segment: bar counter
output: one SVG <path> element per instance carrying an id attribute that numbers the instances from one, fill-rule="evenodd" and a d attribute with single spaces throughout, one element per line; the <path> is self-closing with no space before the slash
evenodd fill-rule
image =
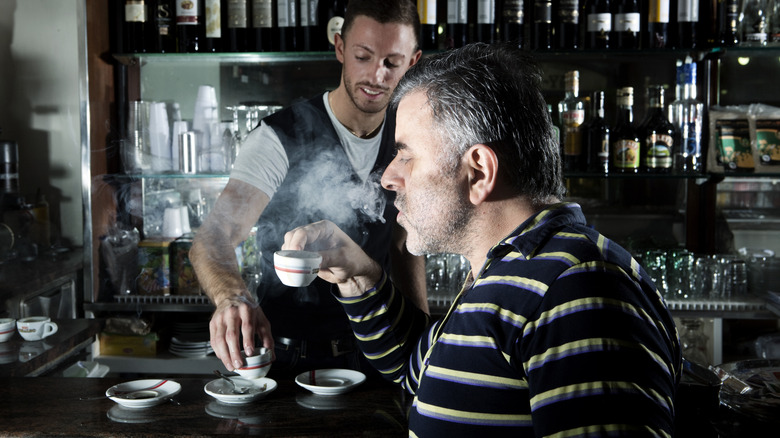
<path id="1" fill-rule="evenodd" d="M 269 377 L 278 383 L 277 389 L 263 398 L 244 405 L 233 406 L 221 404 L 204 392 L 204 385 L 216 377 L 187 377 L 170 379 L 181 384 L 182 390 L 173 400 L 154 407 L 139 409 L 125 409 L 102 395 L 111 386 L 135 379 L 119 378 L 75 378 L 47 377 L 25 378 L 0 378 L 3 395 L 0 399 L 0 437 L 77 436 L 84 437 L 154 437 L 238 435 L 313 437 L 408 437 L 406 414 L 412 399 L 398 387 L 382 381 L 367 381 L 350 392 L 333 396 L 318 396 L 297 385 L 293 378 L 270 373 Z"/>

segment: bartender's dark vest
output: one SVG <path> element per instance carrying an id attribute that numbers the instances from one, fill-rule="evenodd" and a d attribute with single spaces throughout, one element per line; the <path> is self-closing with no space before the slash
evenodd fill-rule
<path id="1" fill-rule="evenodd" d="M 329 339 L 351 331 L 343 309 L 331 294 L 332 285 L 318 278 L 307 288 L 292 288 L 282 285 L 273 269 L 273 253 L 281 248 L 285 233 L 295 227 L 327 219 L 337 224 L 375 260 L 389 270 L 389 250 L 392 243 L 392 230 L 397 214 L 393 204 L 394 194 L 383 189 L 379 191 L 385 199 L 386 205 L 383 212 L 384 224 L 359 210 L 361 204 L 351 197 L 361 183 L 346 154 L 324 106 L 322 94 L 309 100 L 295 104 L 264 119 L 265 123 L 273 128 L 285 150 L 289 160 L 289 169 L 286 177 L 258 221 L 258 238 L 263 260 L 263 274 L 258 293 L 262 307 L 271 324 L 273 335 L 298 339 Z M 393 157 L 394 148 L 395 114 L 388 111 L 385 119 L 380 149 L 371 173 L 376 181 Z M 361 202 L 371 205 L 375 203 L 375 197 Z"/>

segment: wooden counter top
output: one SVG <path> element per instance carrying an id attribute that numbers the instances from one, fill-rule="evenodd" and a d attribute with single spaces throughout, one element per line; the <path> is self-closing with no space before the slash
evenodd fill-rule
<path id="1" fill-rule="evenodd" d="M 296 384 L 291 376 L 277 376 L 272 373 L 267 376 L 277 381 L 279 387 L 265 398 L 240 406 L 221 405 L 203 391 L 204 385 L 215 378 L 209 377 L 172 378 L 182 386 L 182 391 L 174 399 L 181 404 L 167 403 L 149 408 L 132 410 L 121 407 L 106 397 L 84 401 L 79 398 L 101 396 L 109 387 L 133 379 L 44 377 L 36 378 L 0 378 L 3 395 L 0 399 L 0 436 L 18 437 L 55 436 L 106 437 L 153 437 L 233 435 L 316 437 L 408 437 L 406 414 L 411 398 L 398 387 L 382 381 L 368 381 L 347 394 L 332 396 L 317 396 Z"/>
<path id="2" fill-rule="evenodd" d="M 94 319 L 57 319 L 52 320 L 58 324 L 58 332 L 42 340 L 36 341 L 26 341 L 16 332 L 11 339 L 0 344 L 0 377 L 20 377 L 41 375 L 54 368 L 63 361 L 83 350 L 94 342 L 96 336 L 102 328 L 103 321 Z"/>

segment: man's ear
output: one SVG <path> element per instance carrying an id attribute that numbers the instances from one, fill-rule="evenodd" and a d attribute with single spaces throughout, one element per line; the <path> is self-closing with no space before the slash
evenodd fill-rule
<path id="1" fill-rule="evenodd" d="M 477 205 L 486 201 L 495 190 L 498 179 L 498 159 L 493 149 L 485 144 L 475 144 L 465 153 L 465 163 L 468 174 L 469 197 L 472 204 Z"/>
<path id="2" fill-rule="evenodd" d="M 334 36 L 334 44 L 336 56 L 338 61 L 342 64 L 344 63 L 344 41 L 342 37 L 341 33 L 335 33 Z"/>

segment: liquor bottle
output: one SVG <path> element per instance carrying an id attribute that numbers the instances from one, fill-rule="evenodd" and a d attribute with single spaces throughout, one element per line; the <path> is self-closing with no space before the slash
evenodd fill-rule
<path id="1" fill-rule="evenodd" d="M 560 150 L 561 144 L 561 129 L 560 124 L 558 118 L 553 117 L 553 107 L 551 104 L 547 104 L 548 116 L 550 117 L 552 134 L 555 142 Z"/>
<path id="2" fill-rule="evenodd" d="M 740 16 L 739 33 L 740 45 L 747 46 L 762 46 L 766 45 L 768 36 L 768 22 L 767 17 L 769 10 L 767 0 L 744 0 Z"/>
<path id="3" fill-rule="evenodd" d="M 558 103 L 558 110 L 560 119 L 563 167 L 565 171 L 578 171 L 583 170 L 584 159 L 582 145 L 582 135 L 580 127 L 584 121 L 585 115 L 585 110 L 583 101 L 579 97 L 579 71 L 574 70 L 566 73 L 564 78 L 565 86 L 565 96 L 563 100 Z"/>
<path id="4" fill-rule="evenodd" d="M 301 29 L 302 45 L 301 50 L 306 51 L 310 51 L 315 50 L 313 45 L 315 36 L 317 35 L 317 8 L 318 0 L 301 0 L 300 21 Z"/>
<path id="5" fill-rule="evenodd" d="M 346 11 L 348 0 L 320 0 L 318 4 L 317 15 L 318 26 L 320 27 L 316 41 L 322 41 L 320 50 L 335 51 L 335 34 L 340 33 Z"/>
<path id="6" fill-rule="evenodd" d="M 629 173 L 637 173 L 640 165 L 640 141 L 639 136 L 633 125 L 633 87 L 624 87 L 617 90 L 617 101 L 616 120 L 615 125 L 611 132 L 610 136 L 611 148 L 610 146 L 611 165 L 610 172 Z"/>
<path id="7" fill-rule="evenodd" d="M 643 154 L 642 159 L 642 165 L 644 170 L 650 173 L 668 173 L 672 167 L 672 159 L 674 147 L 675 131 L 674 126 L 669 120 L 664 108 L 664 87 L 652 84 L 648 89 L 649 110 L 646 117 L 639 129 L 641 143 L 640 148 Z"/>
<path id="8" fill-rule="evenodd" d="M 420 23 L 419 45 L 422 50 L 434 50 L 438 49 L 438 39 L 437 30 L 438 26 L 437 7 L 437 0 L 417 0 L 417 6 Z"/>
<path id="9" fill-rule="evenodd" d="M 585 28 L 584 49 L 606 49 L 610 47 L 610 36 L 612 29 L 612 14 L 610 8 L 610 0 L 587 0 L 584 7 L 584 17 L 586 21 Z"/>
<path id="10" fill-rule="evenodd" d="M 222 43 L 225 30 L 223 26 L 223 7 L 226 13 L 227 11 L 226 3 L 232 0 L 202 0 L 204 4 L 205 36 L 200 52 L 219 52 L 223 51 Z"/>
<path id="11" fill-rule="evenodd" d="M 478 42 L 491 43 L 495 42 L 497 30 L 496 25 L 496 0 L 476 0 L 476 23 L 474 29 L 474 39 Z"/>
<path id="12" fill-rule="evenodd" d="M 699 0 L 678 0 L 677 19 L 678 26 L 677 33 L 677 44 L 679 48 L 692 49 L 698 47 L 699 7 Z"/>
<path id="13" fill-rule="evenodd" d="M 275 0 L 251 0 L 251 29 L 249 35 L 248 49 L 258 52 L 263 52 L 272 51 L 276 45 L 275 20 L 275 11 L 276 5 Z"/>
<path id="14" fill-rule="evenodd" d="M 587 123 L 583 125 L 583 148 L 586 158 L 586 168 L 588 172 L 597 173 L 609 173 L 609 165 L 610 128 L 605 118 L 605 95 L 604 91 L 594 91 L 591 96 L 591 116 Z"/>
<path id="15" fill-rule="evenodd" d="M 469 0 L 447 0 L 446 5 L 446 31 L 444 48 L 449 49 L 463 47 L 468 43 L 468 10 Z M 506 1 L 506 3 L 515 3 L 520 2 L 522 5 L 522 0 Z M 520 18 L 522 24 L 522 15 Z"/>
<path id="16" fill-rule="evenodd" d="M 248 0 L 227 0 L 227 8 L 223 6 L 222 15 L 223 19 L 222 34 L 223 42 L 222 47 L 222 51 L 227 52 L 245 52 L 250 51 L 249 46 L 249 34 L 250 12 Z"/>
<path id="17" fill-rule="evenodd" d="M 177 39 L 177 52 L 182 53 L 192 53 L 202 51 L 205 37 L 205 32 L 203 0 L 176 0 L 176 17 Z"/>
<path id="18" fill-rule="evenodd" d="M 301 0 L 277 0 L 277 23 L 278 43 L 277 50 L 281 52 L 289 52 L 298 51 L 302 48 L 300 20 L 299 13 L 299 4 Z"/>
<path id="19" fill-rule="evenodd" d="M 173 0 L 154 0 L 153 5 L 152 17 L 154 26 L 153 35 L 153 40 L 152 44 L 154 52 L 161 53 L 173 53 L 176 49 L 175 44 L 174 19 L 175 12 Z"/>
<path id="20" fill-rule="evenodd" d="M 630 50 L 639 49 L 640 45 L 640 9 L 637 0 L 618 0 L 612 3 L 613 9 L 613 36 L 610 47 L 623 50 Z"/>
<path id="21" fill-rule="evenodd" d="M 704 170 L 703 165 L 702 135 L 703 131 L 704 105 L 697 98 L 697 66 L 689 55 L 682 66 L 678 81 L 680 81 L 680 98 L 670 104 L 671 121 L 678 133 L 677 146 L 674 151 L 673 165 L 675 173 L 699 173 Z"/>
<path id="22" fill-rule="evenodd" d="M 769 45 L 776 46 L 780 45 L 780 1 L 776 0 L 770 1 L 769 16 L 768 43 Z M 735 1 L 737 0 L 730 0 Z"/>
<path id="23" fill-rule="evenodd" d="M 533 0 L 532 28 L 530 37 L 533 50 L 547 50 L 552 49 L 552 0 Z"/>
<path id="24" fill-rule="evenodd" d="M 738 33 L 739 13 L 739 0 L 719 0 L 717 13 L 718 27 L 718 39 L 719 45 L 727 47 L 734 46 L 739 43 Z"/>
<path id="25" fill-rule="evenodd" d="M 145 53 L 150 46 L 147 36 L 149 32 L 148 26 L 149 24 L 148 3 L 144 0 L 126 0 L 124 4 L 124 39 L 125 46 L 122 52 L 129 53 Z"/>
<path id="26" fill-rule="evenodd" d="M 570 50 L 579 48 L 579 22 L 580 7 L 579 0 L 554 0 L 553 5 L 554 14 L 553 19 L 553 47 L 557 49 Z"/>
<path id="27" fill-rule="evenodd" d="M 669 35 L 670 11 L 670 0 L 647 0 L 646 24 L 646 30 L 644 33 L 643 48 L 656 49 L 665 48 L 670 46 Z"/>

